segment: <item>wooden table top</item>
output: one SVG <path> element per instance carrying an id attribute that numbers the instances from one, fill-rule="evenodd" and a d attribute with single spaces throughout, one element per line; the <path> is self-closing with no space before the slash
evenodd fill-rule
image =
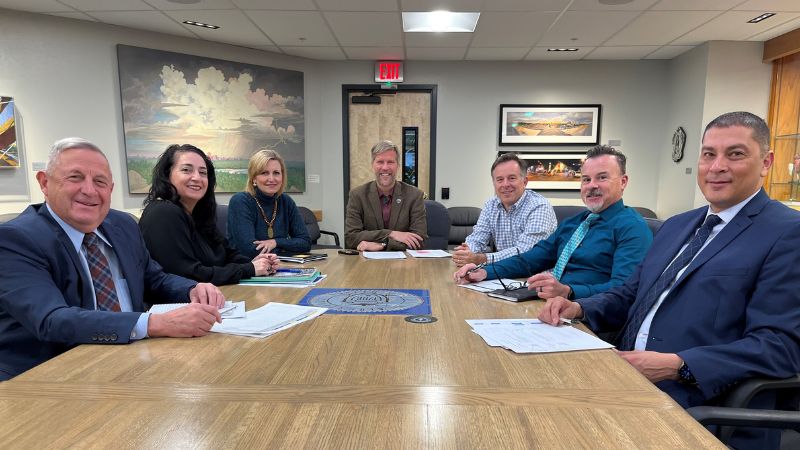
<path id="1" fill-rule="evenodd" d="M 610 350 L 524 355 L 488 346 L 470 328 L 464 319 L 534 317 L 542 302 L 510 303 L 455 286 L 450 277 L 455 268 L 449 260 L 418 259 L 371 261 L 358 256 L 341 256 L 331 250 L 329 260 L 314 264 L 329 276 L 317 287 L 406 288 L 429 289 L 435 324 L 411 324 L 400 315 L 326 315 L 264 339 L 215 334 L 193 339 L 150 338 L 127 345 L 82 345 L 0 385 L 0 440 L 6 448 L 78 447 L 201 448 L 240 447 L 391 448 L 726 448 L 669 398 Z M 247 301 L 248 310 L 272 301 L 296 304 L 309 289 L 244 286 L 229 286 L 222 289 L 230 299 Z"/>

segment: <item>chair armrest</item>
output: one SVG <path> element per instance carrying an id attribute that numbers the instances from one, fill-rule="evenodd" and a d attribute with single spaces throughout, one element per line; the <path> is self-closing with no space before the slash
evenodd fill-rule
<path id="1" fill-rule="evenodd" d="M 704 425 L 739 426 L 759 427 L 800 430 L 800 412 L 796 411 L 761 410 L 756 409 L 736 408 L 712 406 L 697 406 L 686 409 L 688 413 L 699 422 Z"/>
<path id="2" fill-rule="evenodd" d="M 332 236 L 334 239 L 336 247 L 339 248 L 341 247 L 339 237 L 337 233 L 323 230 L 320 230 L 320 233 L 323 234 Z"/>
<path id="3" fill-rule="evenodd" d="M 795 376 L 783 379 L 769 379 L 755 378 L 746 380 L 734 388 L 725 399 L 724 406 L 736 408 L 742 408 L 747 407 L 753 397 L 762 391 L 780 389 L 796 389 L 800 388 L 800 374 Z"/>

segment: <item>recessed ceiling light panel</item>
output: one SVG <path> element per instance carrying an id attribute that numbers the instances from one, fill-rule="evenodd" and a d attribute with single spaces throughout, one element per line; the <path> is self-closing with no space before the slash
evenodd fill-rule
<path id="1" fill-rule="evenodd" d="M 462 12 L 435 11 L 431 12 L 403 12 L 402 15 L 404 32 L 474 32 L 480 13 L 476 12 Z"/>
<path id="2" fill-rule="evenodd" d="M 214 25 L 190 20 L 186 20 L 182 22 L 182 23 L 195 26 L 212 29 L 218 29 L 221 27 Z"/>
<path id="3" fill-rule="evenodd" d="M 769 12 L 760 15 L 749 20 L 747 23 L 758 23 L 771 17 L 775 15 L 775 13 Z"/>

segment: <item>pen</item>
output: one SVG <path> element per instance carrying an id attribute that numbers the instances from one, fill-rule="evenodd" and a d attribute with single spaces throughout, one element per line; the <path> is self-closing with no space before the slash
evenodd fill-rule
<path id="1" fill-rule="evenodd" d="M 473 268 L 469 269 L 464 275 L 465 279 L 470 273 L 472 273 L 478 270 L 483 269 L 486 265 L 486 263 L 484 262 L 479 264 Z"/>
<path id="2" fill-rule="evenodd" d="M 559 322 L 566 325 L 572 325 L 573 323 L 574 322 L 570 319 L 568 319 L 561 317 L 559 317 Z"/>

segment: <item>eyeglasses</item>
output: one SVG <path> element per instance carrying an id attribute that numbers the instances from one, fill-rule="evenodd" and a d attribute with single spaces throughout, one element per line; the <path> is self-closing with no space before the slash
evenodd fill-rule
<path id="1" fill-rule="evenodd" d="M 524 282 L 516 281 L 505 284 L 502 279 L 498 274 L 498 273 L 494 264 L 494 258 L 492 254 L 492 260 L 490 264 L 493 270 L 495 277 L 500 283 L 505 291 L 510 291 L 522 288 L 528 285 Z M 520 257 L 519 251 L 517 248 L 517 257 Z"/>

